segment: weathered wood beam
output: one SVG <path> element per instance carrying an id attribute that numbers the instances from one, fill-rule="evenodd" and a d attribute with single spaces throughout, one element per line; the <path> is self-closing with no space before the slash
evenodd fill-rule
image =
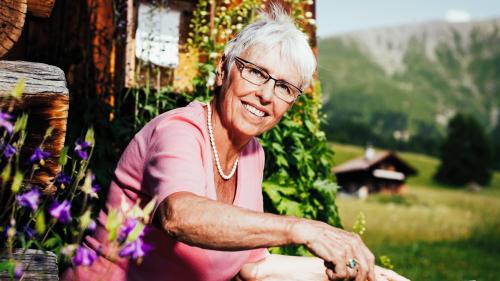
<path id="1" fill-rule="evenodd" d="M 26 140 L 20 153 L 20 161 L 22 165 L 27 165 L 30 156 L 41 143 L 46 131 L 50 127 L 54 128 L 51 136 L 46 139 L 44 145 L 44 150 L 50 152 L 52 156 L 35 173 L 30 183 L 42 187 L 46 193 L 52 193 L 54 188 L 51 184 L 54 177 L 60 172 L 61 168 L 58 163 L 59 156 L 64 146 L 69 105 L 69 96 L 64 73 L 60 68 L 46 64 L 17 61 L 0 61 L 0 107 L 2 111 L 11 110 L 15 112 L 29 112 L 28 119 Z M 14 100 L 8 97 L 20 78 L 25 82 L 21 100 Z"/>
<path id="2" fill-rule="evenodd" d="M 28 11 L 32 14 L 37 17 L 46 18 L 50 17 L 50 15 L 54 6 L 54 4 L 55 0 L 28 0 Z"/>
<path id="3" fill-rule="evenodd" d="M 13 254 L 13 258 L 18 262 L 19 262 L 23 273 L 21 279 L 22 280 L 51 281 L 55 281 L 59 280 L 57 262 L 57 257 L 53 252 L 47 251 L 45 252 L 40 250 L 30 249 L 25 250 L 23 249 L 14 249 Z M 10 258 L 6 249 L 0 249 L 0 262 L 6 261 Z M 2 271 L 0 274 L 0 280 L 11 280 L 7 271 Z"/>
<path id="4" fill-rule="evenodd" d="M 4 55 L 11 49 L 14 44 L 19 38 L 22 32 L 25 21 L 27 10 L 27 0 L 1 0 L 0 3 L 0 58 Z"/>

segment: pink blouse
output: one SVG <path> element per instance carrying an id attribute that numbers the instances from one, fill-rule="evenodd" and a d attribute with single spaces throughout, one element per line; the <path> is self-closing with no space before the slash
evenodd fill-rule
<path id="1" fill-rule="evenodd" d="M 115 171 L 115 176 L 111 184 L 105 209 L 99 214 L 98 227 L 94 235 L 86 238 L 86 245 L 92 249 L 106 253 L 107 233 L 103 226 L 106 221 L 106 210 L 122 208 L 123 204 L 132 206 L 139 198 L 145 205 L 155 194 L 159 203 L 172 193 L 185 191 L 216 200 L 216 191 L 214 183 L 213 162 L 204 109 L 204 104 L 194 101 L 186 107 L 173 110 L 160 115 L 148 123 L 141 131 L 137 133 L 124 152 Z M 156 228 L 152 228 L 144 237 L 144 241 L 154 247 L 139 264 L 122 259 L 112 262 L 102 256 L 90 267 L 80 266 L 74 271 L 70 269 L 63 275 L 62 280 L 148 280 L 217 281 L 228 280 L 235 276 L 244 264 L 258 261 L 269 255 L 266 249 L 260 249 L 241 251 L 224 251 L 208 250 L 178 242 Z M 237 172 L 237 187 L 233 205 L 261 212 L 263 211 L 262 186 L 264 163 L 264 151 L 255 137 L 248 144 L 240 154 Z"/>

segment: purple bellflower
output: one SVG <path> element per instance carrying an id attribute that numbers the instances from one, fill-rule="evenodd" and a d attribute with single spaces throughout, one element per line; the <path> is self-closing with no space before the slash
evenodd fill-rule
<path id="1" fill-rule="evenodd" d="M 119 241 L 123 241 L 127 239 L 128 235 L 130 234 L 137 224 L 138 222 L 139 221 L 135 218 L 127 218 L 124 225 L 121 227 L 120 232 L 118 238 Z"/>
<path id="2" fill-rule="evenodd" d="M 49 210 L 49 212 L 53 217 L 57 219 L 62 223 L 67 223 L 72 220 L 71 215 L 70 211 L 71 207 L 71 206 L 69 201 L 65 200 L 61 203 L 59 204 L 56 199 L 52 204 Z"/>
<path id="3" fill-rule="evenodd" d="M 30 159 L 29 159 L 31 163 L 35 163 L 39 164 L 43 166 L 45 163 L 45 159 L 52 155 L 50 154 L 52 153 L 41 150 L 38 146 L 30 157 Z"/>
<path id="4" fill-rule="evenodd" d="M 13 128 L 13 124 L 9 121 L 12 119 L 12 115 L 11 115 L 8 113 L 0 112 L 0 127 L 2 127 L 10 134 L 8 135 L 12 134 Z"/>
<path id="5" fill-rule="evenodd" d="M 145 243 L 142 239 L 142 237 L 138 237 L 135 241 L 124 244 L 126 245 L 120 250 L 119 255 L 122 257 L 130 257 L 135 260 L 141 258 L 147 254 L 152 248 L 151 246 Z"/>
<path id="6" fill-rule="evenodd" d="M 101 189 L 100 185 L 96 183 L 93 183 L 92 186 L 92 190 L 96 193 L 100 191 Z"/>
<path id="7" fill-rule="evenodd" d="M 33 211 L 37 210 L 38 209 L 38 205 L 41 193 L 35 188 L 33 188 L 33 189 L 23 194 L 19 195 L 16 196 L 16 200 L 20 206 L 31 209 Z"/>
<path id="8" fill-rule="evenodd" d="M 61 172 L 55 177 L 54 181 L 54 185 L 58 188 L 63 189 L 71 184 L 71 177 L 68 176 L 63 173 L 65 172 Z"/>
<path id="9" fill-rule="evenodd" d="M 76 266 L 81 266 L 81 265 L 85 266 L 89 266 L 93 264 L 93 263 L 97 258 L 97 257 L 96 253 L 92 250 L 88 248 L 81 246 L 79 246 L 75 253 L 74 257 L 72 259 L 73 264 Z"/>
<path id="10" fill-rule="evenodd" d="M 30 239 L 36 236 L 37 234 L 36 230 L 35 230 L 32 228 L 28 226 L 24 226 L 23 231 L 26 236 Z"/>
<path id="11" fill-rule="evenodd" d="M 91 146 L 88 142 L 84 141 L 81 141 L 80 139 L 77 139 L 76 143 L 75 141 L 75 150 L 74 150 L 79 158 L 83 160 L 87 160 L 88 158 L 88 154 L 87 149 L 91 147 Z"/>
<path id="12" fill-rule="evenodd" d="M 14 272 L 14 278 L 17 280 L 22 278 L 20 277 L 23 277 L 24 272 L 22 264 L 16 264 Z"/>
<path id="13" fill-rule="evenodd" d="M 97 226 L 96 222 L 94 221 L 96 220 L 91 220 L 87 227 L 88 230 L 92 232 L 94 232 L 96 230 Z"/>
<path id="14" fill-rule="evenodd" d="M 15 147 L 10 144 L 8 144 L 4 147 L 3 148 L 3 155 L 5 158 L 9 158 L 14 155 L 17 151 Z"/>

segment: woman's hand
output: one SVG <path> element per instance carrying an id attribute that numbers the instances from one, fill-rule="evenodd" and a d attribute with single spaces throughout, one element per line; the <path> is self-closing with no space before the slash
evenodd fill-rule
<path id="1" fill-rule="evenodd" d="M 336 228 L 322 222 L 309 220 L 300 220 L 292 226 L 291 230 L 292 238 L 296 244 L 304 244 L 312 253 L 325 261 L 326 273 L 330 280 L 337 280 L 374 281 L 378 281 L 375 276 L 375 257 L 364 244 L 359 235 Z M 354 269 L 349 268 L 346 263 L 352 258 L 358 262 Z"/>

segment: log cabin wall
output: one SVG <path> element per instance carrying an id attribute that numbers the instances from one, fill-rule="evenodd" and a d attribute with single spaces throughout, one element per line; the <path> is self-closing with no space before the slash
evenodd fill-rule
<path id="1" fill-rule="evenodd" d="M 81 116 L 81 111 L 74 108 L 82 105 L 81 100 L 90 100 L 90 97 L 95 96 L 100 92 L 104 100 L 112 101 L 113 90 L 115 86 L 111 76 L 112 70 L 110 62 L 112 37 L 110 33 L 98 28 L 102 26 L 111 26 L 112 20 L 102 24 L 104 18 L 96 16 L 96 12 L 107 13 L 106 4 L 113 1 L 81 0 L 56 0 L 50 18 L 39 18 L 30 13 L 27 14 L 25 25 L 19 40 L 14 46 L 2 59 L 9 60 L 19 60 L 44 63 L 61 68 L 65 73 L 69 91 L 71 95 L 71 108 L 68 122 L 74 127 L 67 133 L 73 133 L 67 139 L 74 140 L 84 129 L 94 122 L 87 116 Z M 108 13 L 106 19 L 112 19 L 114 14 Z M 103 112 L 100 118 L 107 118 L 108 114 Z M 96 106 L 95 111 L 102 111 L 100 107 Z M 71 122 L 72 118 L 79 122 Z"/>
<path id="2" fill-rule="evenodd" d="M 50 18 L 35 17 L 30 11 L 26 17 L 26 22 L 18 41 L 3 59 L 10 60 L 20 60 L 45 63 L 59 67 L 65 72 L 69 90 L 72 94 L 71 107 L 80 106 L 83 99 L 90 100 L 97 96 L 113 108 L 115 101 L 124 94 L 123 88 L 144 86 L 144 83 L 136 83 L 134 76 L 137 63 L 134 46 L 138 4 L 142 1 L 148 2 L 161 0 L 116 0 L 112 1 L 86 0 L 56 0 Z M 190 82 L 196 73 L 197 54 L 189 54 L 184 47 L 189 30 L 188 25 L 197 0 L 170 0 L 163 2 L 173 8 L 182 11 L 179 34 L 179 55 L 180 63 L 176 69 L 161 69 L 162 77 L 178 91 L 189 91 Z M 306 30 L 309 35 L 310 42 L 316 52 L 315 26 L 307 25 Z M 112 118 L 112 113 L 97 106 L 97 110 L 102 111 L 97 118 Z M 304 9 L 311 12 L 315 18 L 315 2 L 311 5 L 303 4 Z M 71 110 L 69 120 L 76 118 L 81 121 L 82 117 L 72 115 L 79 110 Z M 83 120 L 82 127 L 92 123 L 96 120 Z M 237 5 L 238 1 L 233 1 L 231 5 Z M 142 67 L 143 74 L 148 67 Z M 77 128 L 69 133 L 79 132 Z M 286 3 L 282 0 L 275 0 L 277 2 Z M 219 4 L 222 0 L 214 0 Z"/>
<path id="3" fill-rule="evenodd" d="M 21 60 L 46 63 L 60 67 L 66 74 L 71 93 L 73 88 L 83 89 L 89 86 L 81 84 L 90 81 L 94 81 L 95 89 L 85 89 L 84 92 L 96 91 L 110 104 L 114 104 L 114 94 L 121 91 L 121 88 L 142 85 L 133 79 L 134 69 L 137 63 L 133 47 L 137 25 L 137 10 L 140 0 L 123 0 L 109 1 L 87 0 L 57 0 L 49 18 L 37 18 L 31 12 L 27 14 L 25 26 L 18 41 L 3 59 L 10 60 Z M 182 47 L 187 37 L 191 12 L 195 7 L 197 0 L 171 0 L 166 2 L 170 8 L 179 9 L 182 13 L 179 32 L 180 58 L 180 64 L 175 70 L 175 75 L 189 79 L 194 74 L 187 68 L 193 68 L 196 62 L 188 56 Z M 316 54 L 316 46 L 315 27 L 307 24 L 306 31 Z M 312 13 L 315 19 L 315 6 L 314 1 L 312 5 L 303 5 L 304 9 Z M 167 69 L 164 76 L 168 77 L 171 70 Z M 282 0 L 274 0 L 277 2 L 287 4 Z M 237 5 L 238 1 L 233 1 L 233 5 Z M 176 88 L 182 89 L 183 85 Z M 168 83 L 174 83 L 172 79 Z"/>

